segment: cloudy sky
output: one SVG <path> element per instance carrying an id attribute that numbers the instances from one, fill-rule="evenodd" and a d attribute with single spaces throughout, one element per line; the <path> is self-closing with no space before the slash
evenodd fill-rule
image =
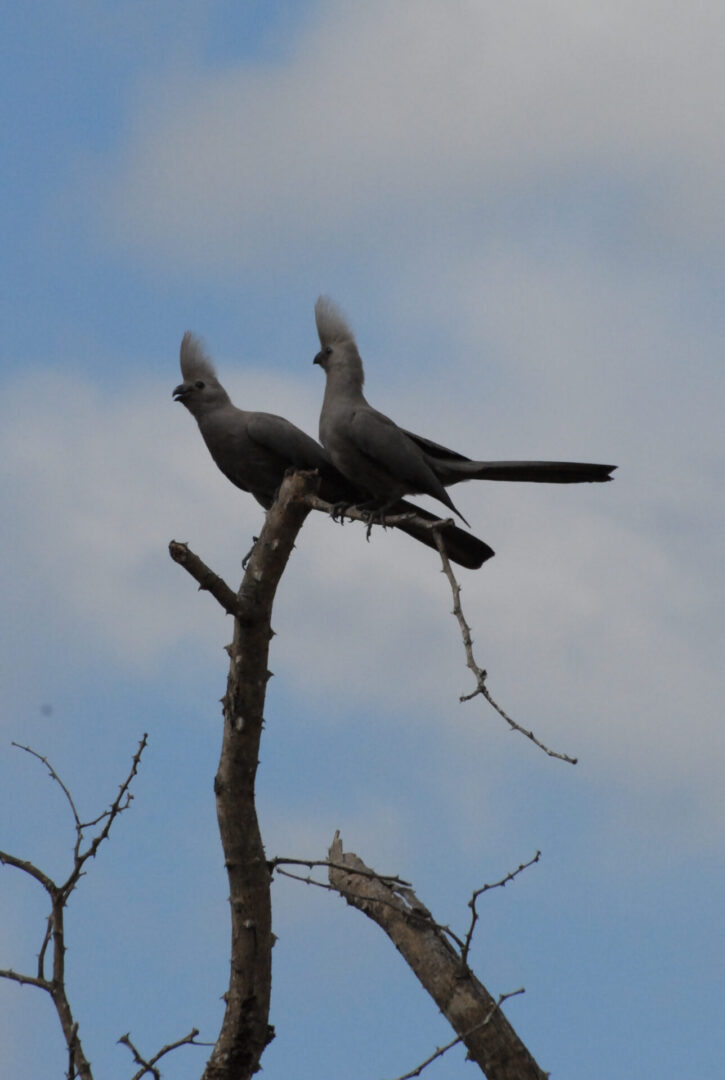
<path id="1" fill-rule="evenodd" d="M 472 963 L 493 994 L 527 987 L 506 1012 L 540 1064 L 559 1080 L 624 1076 L 720 1078 L 724 1052 L 722 635 L 724 181 L 722 3 L 409 0 L 398 2 L 34 2 L 4 7 L 0 105 L 4 138 L 0 471 L 3 547 L 0 845 L 63 877 L 73 841 L 71 817 L 40 764 L 10 745 L 13 739 L 48 754 L 90 819 L 113 797 L 143 731 L 150 733 L 133 803 L 71 900 L 68 984 L 97 1077 L 130 1076 L 124 1031 L 149 1053 L 197 1025 L 209 1041 L 218 1033 L 227 968 L 227 893 L 212 802 L 230 622 L 167 556 L 168 540 L 184 540 L 233 585 L 262 511 L 216 471 L 189 415 L 171 400 L 183 330 L 201 333 L 235 402 L 280 413 L 315 434 L 322 387 L 312 309 L 319 292 L 332 294 L 351 318 L 366 365 L 368 398 L 405 425 L 475 457 L 581 459 L 619 464 L 614 484 L 579 488 L 467 485 L 455 501 L 498 555 L 479 572 L 461 572 L 464 605 L 493 695 L 546 743 L 580 758 L 576 768 L 546 758 L 479 702 L 457 702 L 472 686 L 438 560 L 403 537 L 338 527 L 318 516 L 306 524 L 278 595 L 258 799 L 268 854 L 322 858 L 335 831 L 372 866 L 408 878 L 440 921 L 464 931 L 470 893 L 543 850 L 542 862 L 483 902 Z M 274 888 L 276 934 L 272 1021 L 279 1034 L 263 1059 L 268 1078 L 393 1080 L 451 1037 L 446 1024 L 379 931 L 327 892 L 280 880 Z M 66 1060 L 50 1003 L 33 989 L 0 984 L 3 1072 L 35 1080 L 61 1074 Z M 42 936 L 45 901 L 29 879 L 1 870 L 0 966 L 32 971 Z M 166 1076 L 187 1080 L 200 1075 L 206 1051 L 186 1048 L 167 1061 Z M 442 1079 L 471 1073 L 459 1048 L 424 1074 Z"/>

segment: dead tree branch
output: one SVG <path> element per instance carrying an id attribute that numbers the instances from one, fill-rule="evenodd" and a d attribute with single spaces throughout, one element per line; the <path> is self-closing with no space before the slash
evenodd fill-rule
<path id="1" fill-rule="evenodd" d="M 172 540 L 169 545 L 169 551 L 172 559 L 184 568 L 198 583 L 200 591 L 208 591 L 219 603 L 228 614 L 235 616 L 239 613 L 239 604 L 237 594 L 195 554 L 190 550 L 186 544 Z"/>
<path id="2" fill-rule="evenodd" d="M 451 518 L 444 519 L 420 507 L 401 500 L 387 510 L 384 516 L 352 505 L 332 505 L 312 494 L 306 501 L 312 508 L 327 513 L 342 524 L 345 518 L 366 524 L 366 536 L 369 541 L 374 525 L 395 528 L 434 550 L 438 548 L 437 535 L 444 543 L 448 557 L 454 562 L 469 569 L 477 569 L 494 554 L 493 550 L 482 540 L 460 529 Z"/>
<path id="3" fill-rule="evenodd" d="M 329 851 L 330 862 L 347 867 L 344 871 L 330 868 L 329 881 L 346 900 L 376 922 L 388 935 L 466 1046 L 470 1059 L 475 1060 L 488 1080 L 546 1080 L 547 1075 L 537 1064 L 501 1011 L 496 1001 L 462 961 L 462 957 L 411 889 L 391 886 L 382 881 L 353 853 L 344 853 L 340 836 L 337 832 Z"/>
<path id="4" fill-rule="evenodd" d="M 415 1077 L 420 1076 L 427 1067 L 457 1045 L 464 1041 L 464 1036 L 458 1036 L 443 1046 L 436 1049 L 432 1054 L 413 1069 L 397 1078 L 397 1080 L 411 1080 Z M 491 1019 L 505 1001 L 512 997 L 522 994 L 526 991 L 522 988 L 516 991 L 505 993 L 500 995 L 491 1010 L 475 1028 L 465 1034 L 467 1036 L 472 1035 L 475 1031 L 489 1023 Z"/>
<path id="5" fill-rule="evenodd" d="M 467 966 L 471 946 L 476 924 L 479 917 L 477 906 L 477 901 L 483 894 L 496 888 L 502 888 L 515 879 L 521 873 L 539 861 L 542 852 L 537 851 L 534 857 L 527 862 L 520 865 L 513 871 L 497 882 L 490 884 L 485 884 L 474 892 L 468 905 L 471 910 L 471 919 L 465 939 L 461 944 L 461 957 L 463 964 Z"/>
<path id="6" fill-rule="evenodd" d="M 432 529 L 441 524 L 441 519 L 435 518 L 431 521 L 427 517 L 419 516 L 415 512 L 407 510 L 399 513 L 387 513 L 380 523 L 383 528 L 394 527 L 414 522 L 424 528 Z M 344 518 L 362 523 L 366 526 L 368 539 L 370 538 L 371 522 L 370 512 L 358 509 L 355 505 L 348 505 L 335 517 L 342 525 Z M 322 499 L 315 493 L 307 497 L 308 504 L 315 509 L 332 516 L 334 508 L 331 504 Z"/>
<path id="7" fill-rule="evenodd" d="M 283 857 L 275 857 L 267 863 L 271 873 L 278 868 L 291 865 L 308 867 L 309 869 L 318 868 L 328 868 L 344 870 L 348 869 L 344 864 L 337 864 L 329 860 L 304 859 Z M 379 879 L 387 884 L 404 887 L 410 887 L 410 883 L 395 875 L 384 875 L 371 870 L 366 872 L 361 870 L 361 875 Z"/>
<path id="8" fill-rule="evenodd" d="M 101 843 L 106 839 L 115 820 L 130 804 L 132 798 L 129 788 L 138 770 L 141 756 L 148 742 L 145 733 L 132 760 L 130 772 L 120 786 L 118 795 L 109 808 L 90 822 L 82 823 L 70 791 L 48 760 L 30 747 L 13 744 L 44 763 L 51 777 L 60 787 L 72 811 L 76 836 L 73 851 L 73 867 L 67 879 L 59 885 L 32 863 L 0 850 L 0 864 L 20 869 L 42 885 L 49 897 L 51 908 L 38 958 L 37 975 L 32 976 L 9 969 L 0 970 L 1 977 L 23 984 L 35 986 L 49 993 L 56 1009 L 68 1050 L 67 1080 L 93 1080 L 91 1067 L 84 1053 L 78 1032 L 78 1023 L 75 1019 L 67 995 L 65 972 L 66 949 L 64 916 L 68 900 L 84 872 L 84 866 L 88 859 L 95 856 Z M 85 831 L 103 822 L 103 828 L 93 837 L 84 851 Z M 46 976 L 45 970 L 46 952 L 52 945 L 52 975 Z"/>
<path id="9" fill-rule="evenodd" d="M 470 627 L 465 618 L 461 604 L 461 589 L 453 573 L 444 543 L 438 531 L 433 530 L 442 563 L 443 571 L 450 585 L 453 599 L 453 614 L 456 618 L 460 628 L 466 657 L 466 664 L 473 674 L 476 681 L 476 688 L 471 693 L 459 696 L 461 702 L 468 701 L 479 695 L 483 696 L 497 713 L 509 724 L 510 729 L 523 735 L 547 755 L 572 764 L 577 764 L 578 759 L 551 749 L 538 739 L 534 733 L 517 722 L 494 700 L 486 685 L 487 672 L 478 665 L 473 654 L 473 641 Z"/>
<path id="10" fill-rule="evenodd" d="M 311 508 L 305 498 L 315 491 L 320 478 L 308 473 L 295 473 L 285 479 L 252 551 L 237 595 L 183 544 L 170 543 L 170 554 L 235 618 L 233 640 L 228 649 L 230 660 L 227 688 L 223 701 L 224 730 L 220 760 L 215 782 L 218 821 L 230 887 L 232 938 L 230 982 L 226 996 L 226 1009 L 220 1033 L 205 1070 L 202 1080 L 245 1080 L 257 1071 L 262 1053 L 275 1034 L 269 1023 L 272 942 L 270 889 L 271 875 L 266 859 L 256 813 L 254 794 L 267 682 L 269 643 L 272 637 L 271 614 L 276 590 L 300 529 Z"/>
<path id="11" fill-rule="evenodd" d="M 126 1033 L 118 1039 L 118 1043 L 126 1046 L 132 1054 L 135 1063 L 142 1067 L 133 1075 L 132 1080 L 140 1080 L 145 1074 L 151 1074 L 155 1080 L 161 1080 L 161 1072 L 156 1067 L 157 1062 L 168 1053 L 184 1045 L 202 1046 L 210 1044 L 197 1042 L 196 1037 L 200 1032 L 195 1028 L 185 1036 L 164 1046 L 152 1057 L 148 1060 L 144 1059 L 130 1038 L 130 1033 Z"/>

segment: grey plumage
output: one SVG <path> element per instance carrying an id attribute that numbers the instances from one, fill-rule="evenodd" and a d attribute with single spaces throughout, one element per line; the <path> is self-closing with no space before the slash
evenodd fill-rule
<path id="1" fill-rule="evenodd" d="M 264 412 L 242 410 L 235 406 L 218 380 L 214 366 L 196 337 L 187 330 L 181 343 L 180 363 L 183 382 L 174 389 L 173 397 L 184 405 L 196 420 L 203 438 L 217 466 L 232 483 L 251 494 L 266 509 L 270 507 L 288 469 L 318 470 L 320 476 L 320 496 L 329 503 L 351 505 L 364 500 L 364 493 L 340 474 L 325 451 L 316 441 L 283 417 Z M 453 560 L 469 568 L 477 568 L 494 553 L 486 543 L 454 526 L 448 526 L 443 533 L 447 551 Z M 429 547 L 436 547 L 431 532 L 419 523 L 408 521 L 396 527 Z M 425 521 L 434 521 L 436 516 L 399 499 L 390 509 L 392 514 L 414 513 Z"/>
<path id="2" fill-rule="evenodd" d="M 539 461 L 476 461 L 399 427 L 389 418 L 369 405 L 363 393 L 364 371 L 354 336 L 340 310 L 326 297 L 320 297 L 315 307 L 316 323 L 322 349 L 313 360 L 325 370 L 326 384 L 319 426 L 320 439 L 339 471 L 366 493 L 371 505 L 385 512 L 389 504 L 407 494 L 429 494 L 464 519 L 448 495 L 447 487 L 465 480 L 476 479 L 557 483 L 598 482 L 608 481 L 615 466 L 586 463 Z"/>
<path id="3" fill-rule="evenodd" d="M 180 353 L 180 366 L 184 380 L 173 392 L 173 397 L 182 403 L 196 419 L 203 438 L 216 464 L 228 479 L 238 487 L 251 493 L 264 508 L 270 508 L 287 468 L 318 469 L 324 476 L 330 469 L 329 458 L 315 441 L 284 418 L 270 413 L 242 410 L 233 405 L 223 386 L 218 381 L 214 367 L 196 336 L 187 331 L 183 337 Z"/>

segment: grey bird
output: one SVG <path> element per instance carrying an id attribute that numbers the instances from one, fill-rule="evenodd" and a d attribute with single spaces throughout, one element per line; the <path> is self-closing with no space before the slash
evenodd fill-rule
<path id="1" fill-rule="evenodd" d="M 266 510 L 271 506 L 288 469 L 317 470 L 320 475 L 320 497 L 332 505 L 354 505 L 364 500 L 366 494 L 340 474 L 323 448 L 312 438 L 285 418 L 264 412 L 242 410 L 233 405 L 199 339 L 187 330 L 181 342 L 180 363 L 183 382 L 174 389 L 172 396 L 186 407 L 196 420 L 203 438 L 218 468 L 236 486 L 250 493 Z M 441 530 L 449 558 L 468 568 L 475 569 L 494 554 L 491 548 L 476 537 L 451 524 Z M 434 536 L 420 521 L 401 521 L 396 527 L 428 547 L 436 548 Z M 393 500 L 389 510 L 394 515 L 414 514 L 425 523 L 437 520 L 435 515 L 402 500 Z"/>
<path id="2" fill-rule="evenodd" d="M 321 296 L 316 303 L 315 314 L 321 349 L 313 361 L 325 371 L 326 384 L 319 425 L 320 439 L 338 470 L 366 494 L 368 508 L 384 515 L 392 503 L 409 494 L 427 494 L 437 499 L 465 521 L 446 490 L 448 486 L 470 479 L 556 483 L 607 482 L 616 466 L 585 463 L 542 461 L 476 461 L 399 427 L 388 417 L 371 406 L 363 395 L 364 371 L 353 333 L 341 312 L 329 298 Z"/>

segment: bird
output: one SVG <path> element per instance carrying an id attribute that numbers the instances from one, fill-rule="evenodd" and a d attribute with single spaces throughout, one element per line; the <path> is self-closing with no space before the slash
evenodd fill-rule
<path id="1" fill-rule="evenodd" d="M 197 336 L 188 330 L 183 337 L 180 349 L 180 364 L 183 381 L 173 390 L 172 397 L 186 408 L 196 420 L 203 439 L 216 465 L 235 486 L 251 494 L 265 510 L 270 508 L 285 475 L 290 469 L 317 470 L 320 476 L 320 497 L 333 506 L 352 506 L 364 500 L 365 494 L 339 472 L 322 446 L 290 421 L 272 413 L 242 410 L 236 407 L 218 379 L 215 367 Z M 495 553 L 486 543 L 450 522 L 440 529 L 448 556 L 460 565 L 472 569 L 478 568 Z M 394 527 L 429 547 L 436 549 L 435 537 L 425 523 L 438 521 L 436 515 L 403 500 L 392 500 L 389 510 L 395 517 L 414 515 L 416 519 L 397 521 Z"/>
<path id="2" fill-rule="evenodd" d="M 313 362 L 324 370 L 326 382 L 319 424 L 319 438 L 340 473 L 366 493 L 365 508 L 376 514 L 385 514 L 394 503 L 405 495 L 426 494 L 433 497 L 469 525 L 447 492 L 449 486 L 471 479 L 554 483 L 607 482 L 616 466 L 590 463 L 548 461 L 476 461 L 398 426 L 393 420 L 370 405 L 363 393 L 364 370 L 353 332 L 341 311 L 328 296 L 319 296 L 315 306 L 315 319 L 321 347 Z"/>

